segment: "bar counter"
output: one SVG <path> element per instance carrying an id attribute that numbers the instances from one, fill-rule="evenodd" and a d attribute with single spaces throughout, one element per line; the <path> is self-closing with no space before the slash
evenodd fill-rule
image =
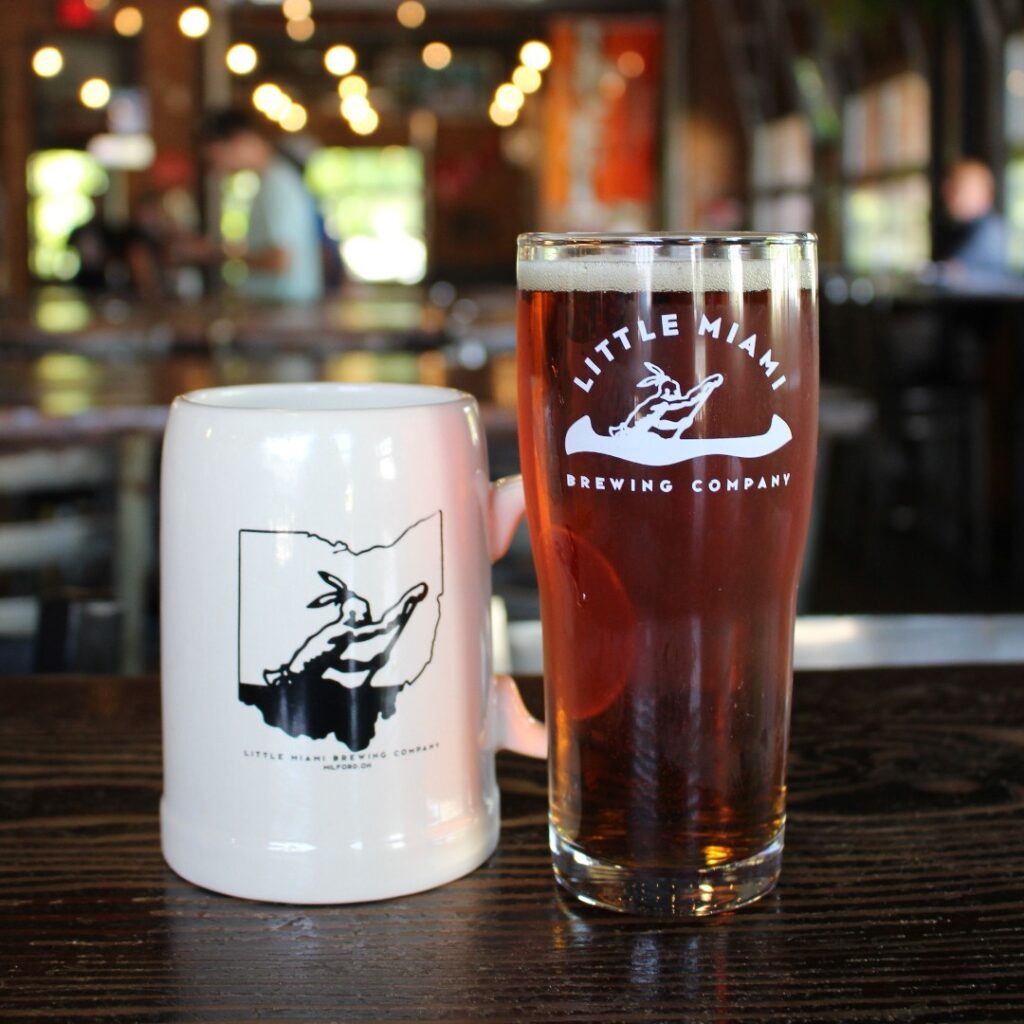
<path id="1" fill-rule="evenodd" d="M 545 767 L 513 755 L 500 755 L 504 833 L 497 853 L 476 873 L 438 890 L 392 901 L 340 907 L 307 907 L 249 903 L 200 890 L 174 876 L 160 857 L 157 812 L 161 781 L 158 684 L 154 678 L 33 677 L 0 679 L 0 1020 L 207 1021 L 672 1021 L 705 1022 L 828 1021 L 1019 1022 L 1024 1018 L 1024 672 L 1019 664 L 798 672 L 795 685 L 786 858 L 780 886 L 758 905 L 715 919 L 678 923 L 623 917 L 576 904 L 556 891 L 547 858 Z M 539 708 L 540 683 L 526 679 L 527 703 Z"/>

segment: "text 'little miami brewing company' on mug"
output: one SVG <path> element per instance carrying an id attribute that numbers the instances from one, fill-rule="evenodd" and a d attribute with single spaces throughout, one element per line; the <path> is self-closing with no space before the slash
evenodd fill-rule
<path id="1" fill-rule="evenodd" d="M 415 892 L 461 877 L 484 861 L 497 844 L 500 812 L 494 758 L 499 746 L 543 756 L 544 727 L 528 716 L 510 679 L 490 676 L 490 561 L 505 551 L 523 507 L 519 478 L 491 486 L 479 410 L 471 396 L 450 389 L 417 386 L 318 384 L 216 388 L 187 394 L 174 401 L 164 445 L 161 517 L 163 726 L 165 775 L 161 817 L 163 851 L 170 866 L 187 880 L 232 895 L 283 902 L 324 903 L 370 900 Z"/>
<path id="2" fill-rule="evenodd" d="M 557 880 L 584 901 L 626 911 L 698 916 L 738 907 L 768 892 L 780 873 L 785 817 L 785 781 L 796 591 L 810 511 L 816 448 L 818 375 L 815 238 L 811 235 L 655 236 L 576 236 L 533 234 L 518 239 L 518 386 L 520 442 L 530 530 L 540 587 L 550 759 L 550 839 Z"/>

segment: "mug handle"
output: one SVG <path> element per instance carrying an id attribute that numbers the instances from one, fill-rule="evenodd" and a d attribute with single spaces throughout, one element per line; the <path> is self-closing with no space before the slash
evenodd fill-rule
<path id="1" fill-rule="evenodd" d="M 532 716 L 526 708 L 516 684 L 509 675 L 495 675 L 492 688 L 492 720 L 496 725 L 496 748 L 510 750 L 524 755 L 542 758 L 547 756 L 547 732 L 545 724 Z M 521 475 L 512 475 L 491 483 L 489 499 L 488 534 L 490 559 L 493 563 L 508 550 L 516 528 L 525 510 L 525 500 Z"/>

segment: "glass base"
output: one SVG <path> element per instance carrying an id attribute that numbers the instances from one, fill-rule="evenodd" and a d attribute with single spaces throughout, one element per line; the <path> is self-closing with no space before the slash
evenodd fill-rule
<path id="1" fill-rule="evenodd" d="M 568 841 L 551 825 L 549 832 L 556 881 L 584 903 L 624 913 L 684 918 L 706 916 L 734 910 L 763 897 L 774 887 L 780 874 L 784 837 L 783 827 L 769 844 L 751 857 L 706 868 L 669 874 L 595 860 Z"/>

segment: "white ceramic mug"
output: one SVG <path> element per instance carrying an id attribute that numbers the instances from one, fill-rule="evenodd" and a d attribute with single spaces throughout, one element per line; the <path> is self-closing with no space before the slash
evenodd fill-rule
<path id="1" fill-rule="evenodd" d="M 492 676 L 489 626 L 490 562 L 506 549 L 523 507 L 520 480 L 489 484 L 484 433 L 475 399 L 455 390 L 422 386 L 315 384 L 215 388 L 181 396 L 172 406 L 163 455 L 161 529 L 164 785 L 161 815 L 163 854 L 174 871 L 199 885 L 232 895 L 283 902 L 328 903 L 378 899 L 420 891 L 458 878 L 481 864 L 497 845 L 500 814 L 493 755 L 500 746 L 542 757 L 547 746 L 543 727 L 527 714 L 510 679 Z"/>

